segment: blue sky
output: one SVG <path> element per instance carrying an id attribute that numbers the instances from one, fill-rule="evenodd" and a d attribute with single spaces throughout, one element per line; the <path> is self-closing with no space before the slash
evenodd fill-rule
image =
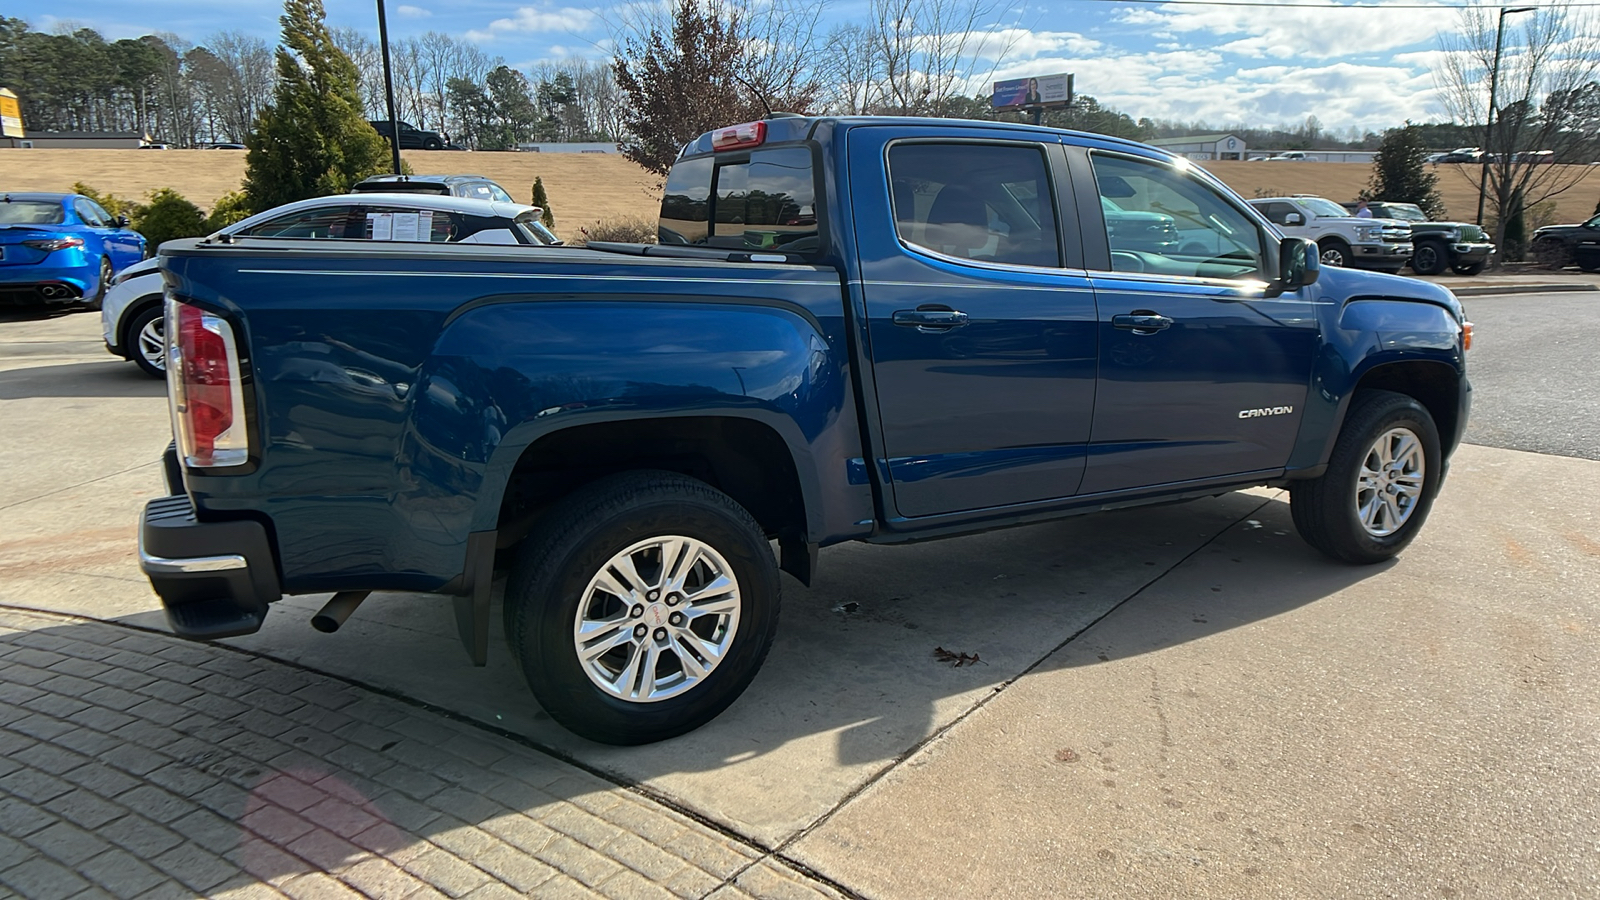
<path id="1" fill-rule="evenodd" d="M 1437 53 L 1437 30 L 1455 26 L 1454 9 L 1312 9 L 1284 3 L 1267 8 L 1158 5 L 1054 0 L 1015 8 L 992 26 L 1012 48 L 994 78 L 1074 72 L 1078 89 L 1133 116 L 1264 125 L 1299 122 L 1315 114 L 1327 130 L 1381 129 L 1404 121 L 1443 120 L 1430 67 Z M 565 0 L 387 0 L 391 35 L 401 37 L 436 30 L 467 39 L 516 66 L 574 55 L 603 58 L 617 8 Z M 196 43 L 225 28 L 276 39 L 281 3 L 276 0 L 161 0 L 79 5 L 72 17 L 57 17 L 62 5 L 48 0 L 11 0 L 6 14 L 26 19 L 37 29 L 52 30 L 63 23 L 93 27 L 112 40 L 162 30 Z M 367 0 L 326 0 L 330 24 L 376 31 L 375 5 Z M 843 0 L 821 7 L 823 27 L 861 15 L 861 0 Z M 992 65 L 985 63 L 978 80 L 987 80 Z"/>

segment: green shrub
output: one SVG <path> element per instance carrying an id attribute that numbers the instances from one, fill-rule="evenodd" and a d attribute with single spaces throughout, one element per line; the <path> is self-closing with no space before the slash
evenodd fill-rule
<path id="1" fill-rule="evenodd" d="M 98 204 L 114 217 L 125 215 L 131 220 L 137 219 L 142 212 L 142 206 L 134 201 L 125 199 L 109 193 L 103 194 L 94 188 L 82 182 L 75 182 L 72 187 L 73 192 L 87 197 Z"/>
<path id="2" fill-rule="evenodd" d="M 206 233 L 212 233 L 241 220 L 251 215 L 248 198 L 242 191 L 233 191 L 219 197 L 205 223 Z"/>
<path id="3" fill-rule="evenodd" d="M 554 228 L 555 219 L 546 190 L 540 177 L 536 177 L 533 185 L 531 205 L 542 209 L 541 221 L 546 227 Z"/>
<path id="4" fill-rule="evenodd" d="M 144 235 L 152 252 L 167 240 L 202 236 L 208 233 L 206 217 L 199 207 L 185 199 L 172 188 L 163 188 L 150 192 L 148 203 L 144 205 L 139 216 L 133 223 L 134 229 Z"/>

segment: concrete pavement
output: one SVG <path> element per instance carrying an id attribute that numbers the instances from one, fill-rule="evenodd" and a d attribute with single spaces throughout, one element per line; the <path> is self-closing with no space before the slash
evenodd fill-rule
<path id="1" fill-rule="evenodd" d="M 823 554 L 822 581 L 809 591 L 788 580 L 780 639 L 756 685 L 721 719 L 687 737 L 646 748 L 602 748 L 573 738 L 546 720 L 494 641 L 488 670 L 467 667 L 443 602 L 419 595 L 375 595 L 338 635 L 316 635 L 305 623 L 322 598 L 287 598 L 238 650 L 200 647 L 135 631 L 138 640 L 169 641 L 171 661 L 212 671 L 191 652 L 247 664 L 261 691 L 289 672 L 396 709 L 404 719 L 489 741 L 510 765 L 558 771 L 594 789 L 552 796 L 554 807 L 595 815 L 583 797 L 617 797 L 728 846 L 743 862 L 718 870 L 678 857 L 715 880 L 696 889 L 779 897 L 794 889 L 888 898 L 964 893 L 971 896 L 1593 896 L 1597 889 L 1595 629 L 1600 627 L 1599 463 L 1465 446 L 1428 529 L 1397 563 L 1355 570 L 1318 559 L 1293 536 L 1279 493 L 1264 491 L 1162 509 L 1130 511 L 907 548 L 843 547 Z M 83 316 L 0 325 L 0 602 L 70 612 L 123 624 L 49 618 L 2 626 L 93 645 L 132 626 L 161 625 L 156 603 L 133 562 L 133 515 L 161 487 L 153 459 L 168 438 L 161 388 L 95 349 Z M 472 845 L 440 843 L 441 830 L 399 823 L 409 848 L 435 849 L 495 878 Z M 306 866 L 277 881 L 220 881 L 243 892 L 350 878 L 287 850 Z M 532 821 L 554 811 L 489 787 L 455 782 Z M 935 646 L 979 654 L 983 663 L 954 670 L 931 656 Z M 323 779 L 378 779 L 322 753 Z M 397 753 L 362 744 L 344 721 L 324 736 L 387 759 Z M 52 472 L 54 446 L 81 447 L 67 472 Z M 256 837 L 239 806 L 210 811 Z M 656 835 L 610 822 L 620 847 L 626 832 L 663 850 Z M 273 707 L 248 704 L 240 722 L 277 720 Z M 447 814 L 515 848 L 487 825 L 446 809 Z M 418 756 L 393 762 L 446 779 Z M 41 872 L 52 851 L 23 843 Z M 415 877 L 391 855 L 362 849 Z"/>

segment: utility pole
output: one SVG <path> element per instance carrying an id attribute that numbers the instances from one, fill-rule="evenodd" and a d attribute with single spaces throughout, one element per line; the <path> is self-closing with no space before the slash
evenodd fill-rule
<path id="1" fill-rule="evenodd" d="M 1492 63 L 1488 109 L 1486 119 L 1484 145 L 1481 156 L 1480 191 L 1476 222 L 1481 227 L 1483 223 L 1492 141 L 1492 130 L 1497 101 L 1496 97 L 1499 66 L 1502 52 L 1505 18 L 1511 14 L 1535 11 L 1534 7 L 1502 8 L 1499 12 L 1496 42 Z"/>
<path id="2" fill-rule="evenodd" d="M 400 137 L 400 126 L 396 114 L 394 89 L 387 31 L 384 0 L 376 0 L 377 6 L 378 22 L 388 116 L 391 133 L 390 137 L 393 169 L 395 175 L 401 174 Z"/>

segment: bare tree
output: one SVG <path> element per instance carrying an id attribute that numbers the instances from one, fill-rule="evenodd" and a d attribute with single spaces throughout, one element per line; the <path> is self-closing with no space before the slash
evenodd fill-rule
<path id="1" fill-rule="evenodd" d="M 276 73 L 271 45 L 264 39 L 236 31 L 226 31 L 210 36 L 205 47 L 222 69 L 220 84 L 216 85 L 217 121 L 217 137 L 228 141 L 241 142 L 251 130 L 261 109 L 271 101 L 276 83 Z"/>
<path id="2" fill-rule="evenodd" d="M 359 92 L 365 116 L 373 121 L 387 119 L 387 108 L 384 91 L 381 54 L 379 45 L 360 30 L 348 27 L 330 28 L 331 39 L 353 62 L 360 76 Z"/>
<path id="3" fill-rule="evenodd" d="M 1600 32 L 1592 14 L 1561 6 L 1540 6 L 1504 22 L 1493 7 L 1471 7 L 1461 10 L 1458 30 L 1441 34 L 1442 61 L 1435 74 L 1440 99 L 1454 119 L 1485 131 L 1483 151 L 1489 155 L 1486 197 L 1495 212 L 1495 242 L 1505 249 L 1507 227 L 1513 207 L 1530 207 L 1563 193 L 1582 180 L 1587 170 L 1575 166 L 1551 165 L 1552 160 L 1570 161 L 1571 152 L 1591 138 L 1579 128 L 1571 98 L 1579 97 L 1600 74 Z M 1497 30 L 1504 23 L 1506 37 L 1500 51 L 1492 128 L 1488 128 L 1491 72 L 1496 60 Z M 1474 182 L 1482 178 L 1480 166 L 1464 166 L 1460 172 Z"/>

